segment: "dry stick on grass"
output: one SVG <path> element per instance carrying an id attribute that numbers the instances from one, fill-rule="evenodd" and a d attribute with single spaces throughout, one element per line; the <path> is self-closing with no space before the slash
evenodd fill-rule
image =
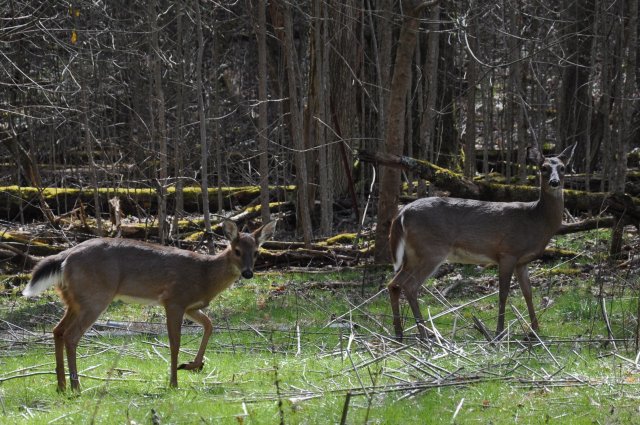
<path id="1" fill-rule="evenodd" d="M 327 323 L 322 329 L 324 329 L 328 327 L 337 321 L 343 319 L 346 315 L 351 315 L 354 309 L 358 309 L 367 304 L 378 297 L 381 293 L 387 292 L 387 288 L 384 288 L 379 291 L 356 306 L 352 308 L 348 311 L 336 317 Z"/>
<path id="2" fill-rule="evenodd" d="M 601 294 L 599 298 L 600 298 L 600 304 L 603 317 L 607 330 L 609 340 L 612 344 L 614 350 L 617 350 L 617 347 L 615 341 L 608 314 L 607 313 L 606 302 L 605 297 Z"/>
<path id="3" fill-rule="evenodd" d="M 550 351 L 546 345 L 539 336 L 532 328 L 529 333 L 535 337 L 535 338 L 551 358 L 553 360 L 557 367 L 561 367 L 560 363 L 557 360 Z M 526 321 L 518 310 L 514 305 L 511 305 L 511 307 L 514 312 L 518 318 L 521 322 L 522 323 L 527 323 Z"/>
<path id="4" fill-rule="evenodd" d="M 346 423 L 350 401 L 352 395 L 351 391 L 347 391 L 345 398 L 345 401 L 343 407 L 340 424 L 345 425 Z"/>

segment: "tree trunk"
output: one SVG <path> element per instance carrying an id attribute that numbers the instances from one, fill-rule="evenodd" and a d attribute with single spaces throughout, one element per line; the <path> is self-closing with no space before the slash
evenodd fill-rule
<path id="1" fill-rule="evenodd" d="M 305 244 L 308 245 L 312 242 L 312 233 L 311 218 L 309 208 L 308 179 L 307 166 L 306 162 L 304 144 L 302 107 L 299 101 L 298 92 L 298 81 L 296 69 L 297 59 L 293 35 L 291 8 L 290 3 L 284 3 L 284 29 L 285 35 L 284 39 L 285 63 L 287 76 L 290 108 L 291 116 L 291 138 L 296 151 L 294 155 L 295 159 L 296 172 L 298 215 L 299 221 L 298 226 L 299 230 L 302 234 Z"/>
<path id="2" fill-rule="evenodd" d="M 328 161 L 328 153 L 329 147 L 326 136 L 327 114 L 327 105 L 325 93 L 327 93 L 327 76 L 325 72 L 328 59 L 326 55 L 327 51 L 324 47 L 330 42 L 323 37 L 323 29 L 326 29 L 324 11 L 324 2 L 320 0 L 314 0 L 313 4 L 315 19 L 313 25 L 313 42 L 315 63 L 311 65 L 314 71 L 312 84 L 315 88 L 316 98 L 312 104 L 315 108 L 315 116 L 310 124 L 315 128 L 315 147 L 319 152 L 319 167 L 318 171 L 319 177 L 320 213 L 320 233 L 324 236 L 331 235 L 332 228 L 333 212 L 330 185 L 330 174 L 333 166 Z"/>
<path id="3" fill-rule="evenodd" d="M 209 152 L 206 125 L 206 120 L 203 95 L 204 96 L 202 73 L 203 58 L 204 48 L 204 40 L 202 28 L 202 22 L 200 5 L 199 0 L 196 0 L 194 6 L 196 10 L 196 29 L 198 44 L 196 68 L 196 93 L 198 106 L 201 152 L 201 186 L 203 202 L 203 209 L 205 232 L 211 234 L 211 226 L 209 206 L 208 163 Z"/>
<path id="4" fill-rule="evenodd" d="M 409 90 L 411 67 L 415 49 L 419 24 L 418 15 L 428 3 L 404 2 L 406 7 L 406 13 L 399 37 L 387 110 L 386 132 L 384 149 L 387 154 L 403 155 L 405 128 L 406 98 Z M 378 206 L 378 220 L 375 241 L 376 246 L 375 259 L 377 263 L 389 262 L 390 257 L 388 242 L 388 236 L 391 222 L 397 211 L 401 179 L 400 171 L 396 169 L 385 168 L 381 170 L 380 187 Z"/>
<path id="5" fill-rule="evenodd" d="M 261 215 L 263 223 L 267 223 L 270 219 L 269 198 L 269 180 L 268 157 L 268 108 L 267 85 L 267 56 L 266 35 L 267 31 L 266 26 L 266 9 L 265 0 L 259 0 L 257 5 L 258 11 L 258 21 L 255 29 L 258 43 L 258 99 L 259 103 L 258 134 L 260 154 L 259 162 Z"/>
<path id="6" fill-rule="evenodd" d="M 477 50 L 477 37 L 475 29 L 476 27 L 475 23 L 470 23 L 468 29 L 474 32 L 470 34 L 466 34 L 468 46 L 473 50 L 467 53 L 467 81 L 468 85 L 466 97 L 466 119 L 464 151 L 464 175 L 468 178 L 474 178 L 476 170 L 476 108 L 476 63 L 472 53 Z"/>
<path id="7" fill-rule="evenodd" d="M 614 194 L 620 194 L 624 193 L 627 170 L 627 158 L 630 141 L 636 131 L 633 121 L 634 108 L 636 101 L 628 94 L 637 93 L 636 78 L 636 54 L 638 7 L 638 0 L 629 0 L 626 4 L 628 8 L 626 12 L 621 6 L 620 18 L 627 17 L 621 21 L 625 24 L 619 38 L 619 42 L 623 47 L 620 51 L 618 75 L 618 81 L 616 93 L 616 101 L 620 119 L 617 123 L 617 132 L 612 140 L 613 144 L 612 148 L 613 172 L 610 178 L 610 191 Z M 618 257 L 622 251 L 624 220 L 621 216 L 619 221 L 613 229 L 610 250 L 610 256 Z"/>
<path id="8" fill-rule="evenodd" d="M 184 216 L 184 195 L 183 191 L 184 183 L 183 179 L 184 171 L 184 158 L 182 150 L 184 118 L 184 94 L 183 83 L 185 80 L 185 60 L 183 50 L 183 32 L 184 0 L 179 0 L 177 8 L 176 24 L 177 38 L 176 58 L 178 63 L 178 80 L 176 85 L 176 125 L 174 129 L 174 141 L 173 146 L 174 154 L 173 156 L 176 179 L 175 186 L 175 207 L 173 220 L 172 231 L 178 240 L 180 239 L 179 230 L 179 220 Z"/>
<path id="9" fill-rule="evenodd" d="M 165 245 L 166 233 L 166 229 L 167 205 L 166 194 L 168 170 L 167 159 L 167 136 L 166 125 L 164 92 L 162 84 L 162 67 L 158 37 L 158 25 L 157 0 L 149 1 L 148 8 L 148 16 L 150 28 L 150 55 L 152 59 L 152 92 L 151 113 L 156 117 L 151 121 L 155 123 L 153 129 L 152 136 L 154 140 L 153 146 L 159 145 L 159 169 L 157 170 L 158 182 L 158 213 L 159 233 L 160 243 Z"/>
<path id="10" fill-rule="evenodd" d="M 424 67 L 426 96 L 423 116 L 421 117 L 420 132 L 424 144 L 423 149 L 428 159 L 433 162 L 435 161 L 435 137 L 436 103 L 439 90 L 438 86 L 439 80 L 438 74 L 439 74 L 440 19 L 440 5 L 434 5 L 429 14 L 429 20 L 427 40 L 427 52 Z"/>

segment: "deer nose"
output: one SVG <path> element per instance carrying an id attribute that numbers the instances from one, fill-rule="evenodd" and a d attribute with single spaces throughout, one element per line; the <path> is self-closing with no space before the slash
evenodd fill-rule
<path id="1" fill-rule="evenodd" d="M 243 278 L 249 279 L 253 277 L 253 272 L 250 270 L 243 270 L 241 274 Z"/>
<path id="2" fill-rule="evenodd" d="M 557 188 L 559 185 L 559 180 L 553 179 L 555 180 L 550 180 L 549 183 L 550 187 L 555 188 Z"/>

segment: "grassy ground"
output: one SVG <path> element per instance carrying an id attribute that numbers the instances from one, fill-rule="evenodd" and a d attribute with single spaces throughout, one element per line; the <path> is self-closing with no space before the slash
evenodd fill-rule
<path id="1" fill-rule="evenodd" d="M 168 349 L 162 309 L 114 303 L 82 341 L 78 359 L 83 390 L 80 395 L 56 393 L 50 329 L 63 314 L 56 294 L 50 291 L 37 301 L 27 301 L 15 295 L 4 296 L 0 309 L 0 423 L 135 423 L 190 424 L 201 423 L 292 424 L 339 423 L 345 414 L 347 424 L 376 423 L 587 424 L 640 423 L 640 371 L 633 341 L 637 327 L 638 271 L 616 271 L 603 265 L 603 235 L 595 232 L 579 236 L 567 236 L 555 242 L 555 247 L 577 250 L 573 259 L 533 265 L 535 305 L 548 304 L 547 309 L 539 307 L 542 341 L 523 342 L 524 323 L 517 315 L 527 311 L 518 290 L 513 290 L 508 310 L 509 336 L 499 344 L 490 345 L 473 326 L 473 315 L 493 329 L 496 317 L 495 270 L 460 266 L 440 281 L 427 283 L 422 301 L 425 314 L 430 313 L 441 338 L 428 344 L 417 342 L 411 329 L 405 345 L 391 340 L 390 310 L 384 286 L 391 271 L 368 268 L 317 273 L 271 272 L 237 284 L 213 302 L 208 312 L 217 326 L 209 345 L 205 368 L 201 373 L 179 372 L 179 389 L 168 389 Z M 186 322 L 180 361 L 189 361 L 199 345 L 200 329 Z M 438 301 L 437 292 L 461 279 L 463 283 L 451 291 L 446 300 Z M 603 304 L 614 336 L 611 342 L 603 316 Z M 470 303 L 454 311 L 451 307 Z"/>

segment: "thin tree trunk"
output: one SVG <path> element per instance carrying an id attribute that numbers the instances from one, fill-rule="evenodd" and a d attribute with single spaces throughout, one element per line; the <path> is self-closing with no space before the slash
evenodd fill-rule
<path id="1" fill-rule="evenodd" d="M 259 106 L 258 129 L 258 135 L 260 150 L 259 166 L 260 178 L 260 189 L 261 211 L 262 222 L 266 223 L 270 220 L 269 195 L 268 143 L 268 117 L 267 76 L 266 15 L 266 7 L 265 0 L 259 0 L 257 5 L 258 9 L 258 21 L 255 29 L 258 43 L 258 96 Z"/>
<path id="2" fill-rule="evenodd" d="M 310 245 L 312 240 L 312 230 L 309 206 L 308 181 L 308 177 L 304 146 L 303 123 L 302 109 L 298 97 L 298 86 L 296 69 L 297 59 L 293 37 L 292 18 L 290 4 L 285 2 L 283 6 L 284 8 L 284 46 L 291 118 L 291 137 L 296 151 L 294 155 L 296 168 L 297 200 L 299 223 L 298 222 L 299 229 L 302 234 L 305 245 Z"/>
<path id="3" fill-rule="evenodd" d="M 320 231 L 323 236 L 331 234 L 332 228 L 332 201 L 330 197 L 329 176 L 333 166 L 328 161 L 327 155 L 328 147 L 326 135 L 325 126 L 328 122 L 326 113 L 327 109 L 325 93 L 327 93 L 327 89 L 326 85 L 327 75 L 324 71 L 325 65 L 329 58 L 325 56 L 326 50 L 322 47 L 329 43 L 329 40 L 323 39 L 323 30 L 326 26 L 323 13 L 324 9 L 322 0 L 314 0 L 314 12 L 315 18 L 313 26 L 315 66 L 314 77 L 315 92 L 317 96 L 315 116 L 310 124 L 316 128 L 315 134 L 316 138 L 315 145 L 319 152 L 319 178 L 320 212 L 321 216 L 320 225 Z"/>
<path id="4" fill-rule="evenodd" d="M 423 149 L 425 153 L 428 153 L 427 158 L 434 163 L 435 159 L 435 123 L 437 114 L 436 109 L 438 91 L 439 46 L 440 30 L 440 5 L 434 5 L 429 14 L 429 20 L 427 40 L 427 51 L 424 68 L 426 97 L 423 116 L 421 118 L 421 134 L 424 145 Z"/>
<path id="5" fill-rule="evenodd" d="M 406 13 L 398 41 L 387 112 L 385 147 L 385 151 L 390 154 L 401 155 L 403 151 L 405 132 L 406 99 L 410 86 L 410 77 L 412 61 L 416 44 L 419 24 L 418 17 L 423 8 L 433 3 L 427 2 L 417 4 L 413 2 L 405 2 Z M 401 178 L 400 170 L 384 167 L 381 171 L 380 188 L 380 194 L 378 204 L 378 220 L 375 241 L 375 261 L 379 263 L 388 262 L 390 258 L 388 243 L 388 236 L 391 222 L 397 211 Z"/>
<path id="6" fill-rule="evenodd" d="M 184 111 L 184 91 L 183 86 L 185 82 L 185 62 L 183 48 L 183 26 L 184 4 L 184 0 L 179 0 L 176 19 L 177 29 L 177 50 L 176 54 L 178 63 L 178 77 L 176 99 L 176 122 L 174 146 L 174 165 L 176 177 L 175 190 L 175 207 L 172 230 L 178 241 L 180 240 L 179 221 L 184 214 L 184 195 L 183 191 L 184 183 L 183 179 L 184 165 L 184 159 L 181 146 L 183 142 Z"/>
<path id="7" fill-rule="evenodd" d="M 94 158 L 89 116 L 88 107 L 88 101 L 86 93 L 86 81 L 83 81 L 81 89 L 81 94 L 83 107 L 84 135 L 84 139 L 85 147 L 89 161 L 90 173 L 90 180 L 93 187 L 94 195 L 94 203 L 96 223 L 96 232 L 98 236 L 103 235 L 103 229 L 101 215 L 101 209 L 96 166 Z"/>
<path id="8" fill-rule="evenodd" d="M 636 56 L 638 5 L 638 0 L 629 0 L 626 4 L 629 9 L 625 10 L 621 5 L 620 17 L 626 17 L 624 28 L 619 37 L 619 42 L 624 47 L 619 50 L 620 54 L 618 60 L 618 81 L 615 98 L 618 108 L 620 119 L 617 124 L 618 131 L 613 139 L 612 154 L 613 162 L 610 189 L 611 193 L 624 193 L 627 169 L 627 157 L 629 149 L 630 140 L 636 130 L 633 125 L 634 100 L 631 94 L 637 92 L 636 81 Z M 620 255 L 622 249 L 624 220 L 620 217 L 613 229 L 610 250 L 610 255 L 615 257 Z"/>
<path id="9" fill-rule="evenodd" d="M 164 245 L 166 236 L 166 229 L 167 205 L 166 193 L 168 169 L 167 158 L 167 138 L 165 108 L 164 91 L 162 85 L 162 66 L 158 39 L 157 10 L 157 2 L 154 0 L 149 2 L 148 9 L 148 16 L 150 27 L 152 67 L 153 83 L 152 106 L 151 110 L 157 119 L 151 120 L 156 123 L 152 134 L 159 147 L 159 169 L 157 170 L 158 180 L 158 224 L 160 243 Z"/>
<path id="10" fill-rule="evenodd" d="M 203 35 L 201 13 L 199 0 L 196 0 L 194 4 L 196 11 L 196 28 L 198 43 L 196 70 L 196 93 L 198 104 L 198 111 L 200 123 L 201 163 L 201 187 L 203 203 L 203 209 L 205 232 L 211 234 L 211 226 L 209 206 L 208 163 L 208 159 L 209 153 L 206 126 L 206 121 L 203 96 L 204 96 L 202 76 L 202 67 L 204 48 L 204 39 Z"/>
<path id="11" fill-rule="evenodd" d="M 476 65 L 475 60 L 471 54 L 477 50 L 477 37 L 475 33 L 476 24 L 472 24 L 468 28 L 474 32 L 467 35 L 468 46 L 472 51 L 467 54 L 467 79 L 468 86 L 466 108 L 466 120 L 464 152 L 465 153 L 464 170 L 464 175 L 469 178 L 473 178 L 476 171 L 476 151 L 475 147 L 476 139 L 476 78 Z"/>

